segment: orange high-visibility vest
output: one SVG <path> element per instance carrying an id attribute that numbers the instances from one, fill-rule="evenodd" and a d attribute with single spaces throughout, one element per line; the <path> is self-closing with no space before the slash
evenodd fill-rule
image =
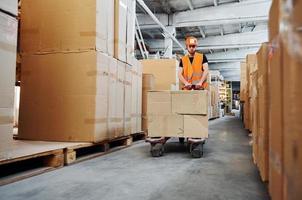
<path id="1" fill-rule="evenodd" d="M 191 64 L 189 57 L 189 55 L 185 55 L 182 59 L 183 69 L 183 74 L 182 74 L 186 81 L 192 84 L 193 85 L 197 85 L 200 81 L 202 77 L 203 73 L 203 54 L 197 53 L 194 54 L 193 62 Z M 205 81 L 202 86 L 203 86 L 204 89 L 206 89 L 208 85 L 206 79 Z"/>

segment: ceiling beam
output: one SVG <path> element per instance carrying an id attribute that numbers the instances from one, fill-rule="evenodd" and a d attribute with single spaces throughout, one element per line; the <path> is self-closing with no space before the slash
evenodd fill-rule
<path id="1" fill-rule="evenodd" d="M 202 27 L 201 26 L 197 27 L 199 28 L 200 33 L 203 39 L 204 38 L 206 37 L 206 35 Z"/>
<path id="2" fill-rule="evenodd" d="M 214 7 L 210 7 L 197 9 L 175 13 L 173 19 L 173 23 L 175 27 L 191 27 L 205 25 L 218 25 L 228 23 L 238 23 L 248 21 L 261 21 L 268 20 L 268 15 L 271 4 L 271 1 L 265 0 L 258 0 L 250 2 L 244 2 L 228 4 Z"/>
<path id="3" fill-rule="evenodd" d="M 223 49 L 246 48 L 253 47 L 258 48 L 263 42 L 267 42 L 268 40 L 268 32 L 267 30 L 264 30 L 260 31 L 248 32 L 231 34 L 220 36 L 215 36 L 203 38 L 196 38 L 199 40 L 199 44 L 197 48 L 200 51 L 212 49 Z M 164 49 L 164 40 L 157 39 L 155 40 L 147 40 L 145 41 L 148 45 L 149 43 L 150 51 L 160 51 Z M 177 51 L 182 50 L 175 46 L 174 51 Z M 185 44 L 184 38 L 183 40 L 179 40 L 181 44 Z"/>
<path id="4" fill-rule="evenodd" d="M 189 8 L 191 9 L 189 10 L 194 10 L 194 6 L 193 5 L 192 0 L 186 0 L 187 3 Z"/>
<path id="5" fill-rule="evenodd" d="M 264 21 L 268 21 L 268 15 L 271 3 L 271 0 L 263 0 L 245 1 L 238 3 L 234 3 L 222 5 L 214 7 L 210 7 L 195 9 L 194 8 L 190 0 L 186 0 L 190 8 L 191 9 L 187 11 L 177 12 L 170 16 L 172 19 L 172 26 L 179 27 L 191 27 L 211 25 L 235 24 L 254 21 L 255 22 Z M 145 14 L 138 14 L 138 20 L 142 29 L 149 28 L 154 28 L 158 27 L 154 22 L 150 24 L 150 20 L 146 20 Z M 161 16 L 156 15 L 161 22 L 165 26 L 169 25 L 168 20 L 168 14 L 158 14 Z"/>

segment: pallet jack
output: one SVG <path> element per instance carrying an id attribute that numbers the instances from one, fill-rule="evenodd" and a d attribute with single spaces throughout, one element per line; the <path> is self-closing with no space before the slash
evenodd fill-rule
<path id="1" fill-rule="evenodd" d="M 151 147 L 150 151 L 152 156 L 155 157 L 160 157 L 164 155 L 165 150 L 164 146 L 169 139 L 171 138 L 169 137 L 153 137 L 151 138 L 146 138 L 146 142 L 150 143 Z M 203 146 L 205 143 L 206 139 L 204 138 L 186 138 L 187 140 L 187 148 L 193 158 L 201 158 L 203 155 Z M 183 90 L 203 90 L 204 88 L 197 87 L 196 85 L 189 85 L 191 86 L 184 87 Z M 185 138 L 180 137 L 178 141 L 182 144 L 184 144 L 185 140 Z"/>
<path id="2" fill-rule="evenodd" d="M 157 138 L 151 137 L 153 138 L 147 138 L 145 141 L 151 144 L 150 152 L 153 157 L 160 157 L 164 155 L 165 149 L 164 147 L 169 138 L 165 137 L 155 137 Z M 187 138 L 187 148 L 193 158 L 201 158 L 203 155 L 203 145 L 204 145 L 206 140 L 203 138 Z M 185 142 L 185 138 L 179 138 L 180 143 L 184 144 Z"/>

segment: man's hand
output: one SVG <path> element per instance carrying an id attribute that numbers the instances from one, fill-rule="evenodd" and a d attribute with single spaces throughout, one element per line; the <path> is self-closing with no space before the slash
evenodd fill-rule
<path id="1" fill-rule="evenodd" d="M 191 90 L 192 88 L 192 84 L 187 82 L 186 81 L 184 88 L 188 90 Z"/>
<path id="2" fill-rule="evenodd" d="M 202 84 L 203 86 L 203 82 L 199 82 L 199 83 L 195 85 L 195 89 L 198 90 L 204 89 L 203 88 Z"/>

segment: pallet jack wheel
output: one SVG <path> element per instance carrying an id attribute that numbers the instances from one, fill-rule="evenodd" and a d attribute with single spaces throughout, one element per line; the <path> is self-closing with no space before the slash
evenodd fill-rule
<path id="1" fill-rule="evenodd" d="M 203 143 L 196 144 L 192 143 L 190 145 L 190 151 L 192 158 L 201 158 L 203 155 Z"/>
<path id="2" fill-rule="evenodd" d="M 160 157 L 164 155 L 164 145 L 160 143 L 158 143 L 151 146 L 151 152 L 150 150 L 152 157 Z"/>

